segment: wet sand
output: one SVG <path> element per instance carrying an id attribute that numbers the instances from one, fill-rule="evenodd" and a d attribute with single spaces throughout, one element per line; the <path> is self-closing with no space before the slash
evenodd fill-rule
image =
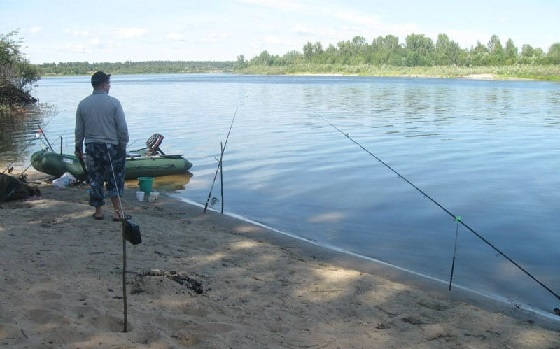
<path id="1" fill-rule="evenodd" d="M 87 186 L 57 189 L 43 182 L 41 199 L 0 204 L 0 347 L 21 348 L 560 348 L 560 333 L 554 325 L 543 323 L 522 312 L 469 300 L 459 292 L 443 292 L 441 287 L 407 277 L 385 267 L 310 245 L 245 222 L 214 213 L 202 214 L 201 209 L 164 196 L 154 203 L 138 202 L 133 199 L 133 190 L 128 190 L 125 199 L 128 212 L 142 228 L 143 243 L 136 246 L 128 245 L 128 274 L 129 332 L 122 333 L 121 264 L 122 249 L 119 223 L 112 222 L 108 210 L 103 221 L 96 221 L 91 218 L 92 209 L 87 204 Z"/>

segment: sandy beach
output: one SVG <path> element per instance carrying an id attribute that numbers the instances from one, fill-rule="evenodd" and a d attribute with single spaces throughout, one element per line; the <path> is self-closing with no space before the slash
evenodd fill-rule
<path id="1" fill-rule="evenodd" d="M 57 189 L 36 174 L 30 177 L 41 184 L 42 195 L 39 199 L 0 204 L 0 347 L 15 348 L 389 348 L 560 348 L 560 332 L 552 325 L 543 324 L 522 312 L 497 310 L 465 300 L 458 292 L 443 292 L 444 287 L 421 287 L 421 282 L 408 282 L 385 268 L 305 243 L 232 218 L 214 213 L 202 214 L 201 209 L 166 196 L 153 203 L 134 201 L 134 190 L 128 190 L 125 199 L 128 212 L 141 227 L 144 241 L 138 246 L 128 245 L 128 274 L 129 332 L 122 333 L 121 244 L 120 225 L 110 220 L 110 212 L 106 211 L 104 221 L 92 220 L 86 186 Z"/>

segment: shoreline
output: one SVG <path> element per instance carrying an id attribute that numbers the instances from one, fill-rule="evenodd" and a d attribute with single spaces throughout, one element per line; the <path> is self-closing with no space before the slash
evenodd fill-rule
<path id="1" fill-rule="evenodd" d="M 275 228 L 234 213 L 223 211 L 225 216 L 263 228 L 270 241 L 281 244 L 286 243 L 285 239 L 292 240 L 304 250 L 309 250 L 324 256 L 335 256 L 339 255 L 346 261 L 346 265 L 354 269 L 373 270 L 390 276 L 390 280 L 413 284 L 419 287 L 429 289 L 444 296 L 449 294 L 447 290 L 448 281 L 441 279 L 374 258 L 359 254 L 345 249 L 316 242 Z M 472 303 L 492 311 L 502 312 L 518 319 L 529 318 L 550 329 L 560 330 L 560 317 L 552 312 L 548 312 L 525 304 L 519 304 L 513 303 L 507 299 L 496 294 L 488 294 L 453 282 L 453 292 L 458 293 L 451 298 Z M 204 208 L 204 205 L 185 198 L 176 198 L 171 194 L 171 198 L 192 206 Z M 208 211 L 219 214 L 215 209 L 208 207 Z M 281 235 L 282 239 L 275 239 L 274 235 Z M 367 267 L 363 267 L 363 262 L 371 264 Z"/>
<path id="2" fill-rule="evenodd" d="M 196 347 L 229 348 L 306 347 L 339 348 L 391 347 L 444 348 L 456 346 L 483 348 L 507 347 L 524 348 L 548 348 L 560 345 L 559 330 L 517 309 L 492 310 L 492 304 L 480 304 L 469 300 L 457 289 L 450 293 L 441 292 L 441 287 L 375 263 L 365 263 L 362 259 L 291 238 L 235 218 L 214 213 L 202 214 L 200 208 L 165 195 L 153 203 L 133 201 L 134 190 L 126 190 L 125 207 L 142 229 L 143 243 L 136 246 L 128 245 L 129 277 L 129 333 L 122 333 L 122 307 L 120 279 L 121 250 L 119 224 L 109 221 L 109 210 L 104 221 L 94 221 L 90 216 L 92 210 L 87 204 L 87 186 L 80 186 L 58 190 L 36 173 L 30 173 L 30 180 L 40 183 L 43 196 L 37 200 L 2 203 L 0 213 L 0 246 L 11 246 L 0 250 L 0 267 L 3 271 L 0 287 L 0 342 L 14 348 L 85 348 L 123 346 L 145 348 Z M 199 294 L 169 276 L 177 275 L 199 281 L 204 291 Z"/>

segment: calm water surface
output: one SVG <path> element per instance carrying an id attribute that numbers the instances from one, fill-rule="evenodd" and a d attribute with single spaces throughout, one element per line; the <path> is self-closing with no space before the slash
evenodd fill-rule
<path id="1" fill-rule="evenodd" d="M 239 109 L 224 159 L 226 210 L 290 233 L 318 242 L 384 261 L 441 279 L 448 279 L 455 235 L 455 223 L 449 216 L 328 125 L 325 119 L 338 126 L 443 204 L 558 292 L 560 288 L 560 235 L 557 218 L 560 207 L 559 157 L 560 153 L 560 84 L 525 81 L 483 81 L 389 78 L 335 77 L 275 77 L 220 75 L 136 75 L 113 77 L 111 94 L 121 99 L 128 121 L 132 148 L 140 146 L 154 132 L 165 134 L 163 150 L 183 154 L 194 163 L 193 177 L 185 189 L 175 194 L 204 204 L 214 173 L 220 140 L 224 141 L 234 110 Z M 459 229 L 455 281 L 459 284 L 550 312 L 559 302 L 466 230 Z M 74 108 L 90 92 L 89 77 L 43 78 L 35 89 L 40 101 L 53 107 L 44 120 L 46 133 L 54 144 L 63 135 L 65 152 L 73 152 Z M 4 161 L 38 148 L 38 143 L 24 150 L 25 132 L 13 131 L 7 142 L 3 138 Z"/>

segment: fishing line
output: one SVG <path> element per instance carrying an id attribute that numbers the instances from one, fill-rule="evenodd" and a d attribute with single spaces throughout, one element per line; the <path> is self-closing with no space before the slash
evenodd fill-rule
<path id="1" fill-rule="evenodd" d="M 223 147 L 221 147 L 221 152 L 214 178 L 204 207 L 204 212 L 206 212 L 210 200 L 217 176 L 222 164 L 223 152 L 224 154 L 225 150 L 236 116 L 238 110 L 238 106 L 237 106 L 234 113 L 225 141 Z"/>
<path id="2" fill-rule="evenodd" d="M 327 120 L 325 117 L 321 116 L 325 121 L 329 125 L 351 141 L 394 173 L 400 178 L 410 185 L 419 192 L 426 198 L 440 208 L 460 224 L 489 246 L 533 280 L 560 301 L 560 295 L 545 284 L 539 280 L 523 267 L 502 251 L 483 236 L 468 225 L 462 220 L 460 220 L 460 216 L 457 216 L 409 180 L 394 169 L 380 158 L 374 154 L 353 138 L 349 134 L 344 132 L 339 128 Z"/>
<path id="3" fill-rule="evenodd" d="M 461 217 L 459 216 L 457 217 L 456 218 L 456 230 L 455 235 L 454 250 L 451 268 L 450 274 L 449 287 L 449 291 L 451 291 L 452 283 L 454 272 L 456 256 L 457 247 L 458 235 L 459 222 L 461 221 Z"/>

